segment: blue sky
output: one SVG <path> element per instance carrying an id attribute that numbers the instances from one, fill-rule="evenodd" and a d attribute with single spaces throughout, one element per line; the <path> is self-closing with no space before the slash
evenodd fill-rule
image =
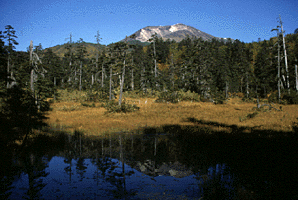
<path id="1" fill-rule="evenodd" d="M 196 28 L 202 31 L 217 37 L 223 37 L 235 39 L 246 42 L 268 39 L 276 35 L 276 33 L 270 31 L 278 25 L 277 20 L 280 13 L 284 26 L 285 34 L 293 33 L 298 26 L 298 0 L 255 0 L 249 1 L 231 0 L 227 1 L 219 0 L 210 1 L 206 0 L 150 0 L 146 1 L 136 0 L 110 0 L 106 1 L 96 0 L 45 0 L 41 1 L 37 0 L 12 0 L 8 1 L 0 0 L 0 30 L 4 31 L 6 25 L 11 25 L 16 29 L 17 40 L 19 44 L 15 50 L 25 51 L 32 39 L 35 46 L 41 43 L 44 48 L 66 43 L 71 32 L 75 42 L 82 38 L 87 42 L 95 43 L 95 36 L 98 30 L 102 39 L 101 44 L 109 44 L 120 40 L 147 26 L 172 25 L 178 23 L 182 23 Z"/>

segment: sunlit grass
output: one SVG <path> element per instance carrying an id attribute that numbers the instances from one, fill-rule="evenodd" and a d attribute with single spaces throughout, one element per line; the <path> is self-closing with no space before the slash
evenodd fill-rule
<path id="1" fill-rule="evenodd" d="M 181 102 L 177 104 L 159 103 L 154 102 L 156 98 L 125 98 L 140 107 L 140 110 L 132 113 L 117 113 L 105 114 L 106 109 L 99 106 L 102 103 L 95 103 L 95 107 L 88 107 L 84 106 L 79 102 L 74 102 L 64 101 L 53 103 L 52 108 L 48 115 L 49 118 L 47 122 L 51 125 L 56 126 L 64 126 L 67 131 L 81 130 L 88 135 L 98 135 L 115 132 L 128 132 L 140 130 L 144 127 L 161 127 L 164 125 L 194 125 L 194 123 L 186 120 L 189 118 L 193 118 L 200 120 L 215 122 L 227 125 L 234 125 L 248 127 L 254 127 L 258 129 L 270 129 L 278 131 L 292 131 L 293 122 L 298 122 L 298 105 L 283 105 L 282 111 L 271 110 L 269 111 L 259 111 L 257 115 L 252 118 L 242 121 L 239 119 L 255 112 L 254 108 L 257 104 L 249 103 L 244 103 L 238 98 L 230 99 L 227 104 L 216 105 L 206 102 Z M 211 127 L 215 131 L 229 131 L 227 127 Z M 279 109 L 279 104 L 274 106 Z"/>

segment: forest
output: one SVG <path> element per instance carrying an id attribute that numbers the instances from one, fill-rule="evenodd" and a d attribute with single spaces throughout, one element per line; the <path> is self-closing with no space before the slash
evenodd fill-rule
<path id="1" fill-rule="evenodd" d="M 198 98 L 193 100 L 217 103 L 222 103 L 226 100 L 233 97 L 239 97 L 246 101 L 258 98 L 267 98 L 271 102 L 289 104 L 298 104 L 297 64 L 298 52 L 298 34 L 288 34 L 284 36 L 282 31 L 277 30 L 277 36 L 263 41 L 245 43 L 238 40 L 227 39 L 227 41 L 215 39 L 205 41 L 200 38 L 186 38 L 179 42 L 168 40 L 164 41 L 155 35 L 146 43 L 130 42 L 126 40 L 106 45 L 101 45 L 99 31 L 95 37 L 95 43 L 92 51 L 87 52 L 87 43 L 81 38 L 74 43 L 71 33 L 67 43 L 62 45 L 64 54 L 56 55 L 51 48 L 43 49 L 41 44 L 34 46 L 32 40 L 29 46 L 27 52 L 15 51 L 16 44 L 18 46 L 16 32 L 12 26 L 7 25 L 4 31 L 0 32 L 0 68 L 1 132 L 7 134 L 12 131 L 15 138 L 9 137 L 5 134 L 1 135 L 7 143 L 25 135 L 30 135 L 33 129 L 44 125 L 45 113 L 50 109 L 49 97 L 53 101 L 59 100 L 58 90 L 73 91 L 86 91 L 88 101 L 97 102 L 103 100 L 110 101 L 117 98 L 120 109 L 124 93 L 133 93 L 144 97 L 156 95 L 161 102 L 176 103 L 183 100 L 183 93 L 197 94 Z"/>

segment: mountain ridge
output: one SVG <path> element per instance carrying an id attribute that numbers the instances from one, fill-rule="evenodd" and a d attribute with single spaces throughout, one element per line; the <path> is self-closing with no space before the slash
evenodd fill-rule
<path id="1" fill-rule="evenodd" d="M 148 41 L 154 33 L 157 33 L 157 37 L 162 38 L 165 40 L 175 40 L 177 43 L 188 37 L 193 38 L 201 38 L 204 40 L 210 40 L 214 38 L 219 40 L 221 39 L 226 40 L 227 38 L 216 37 L 192 27 L 181 23 L 178 23 L 173 25 L 159 26 L 147 26 L 137 31 L 133 34 L 127 37 L 127 42 L 144 46 L 151 44 Z M 97 47 L 96 43 L 84 42 L 84 44 L 88 53 L 88 58 L 94 58 Z M 63 57 L 66 51 L 65 47 L 67 43 L 63 44 L 54 46 L 46 49 L 50 49 L 60 57 Z M 107 47 L 113 43 L 106 45 L 99 44 L 101 48 Z M 137 37 L 134 39 L 129 37 L 133 35 Z M 120 41 L 126 41 L 124 39 Z M 75 42 L 73 46 L 76 46 Z"/>
<path id="2" fill-rule="evenodd" d="M 142 42 L 148 42 L 149 39 L 156 33 L 158 37 L 163 39 L 164 40 L 170 39 L 171 40 L 175 40 L 176 42 L 180 42 L 188 36 L 191 38 L 201 38 L 204 40 L 210 40 L 213 38 L 217 39 L 221 39 L 223 38 L 216 37 L 204 32 L 197 29 L 191 26 L 186 25 L 181 23 L 178 23 L 173 25 L 159 26 L 147 26 L 137 31 L 128 37 L 128 41 L 134 40 L 138 40 Z M 133 35 L 137 36 L 134 38 L 136 39 L 129 38 Z M 121 40 L 124 41 L 125 39 Z"/>

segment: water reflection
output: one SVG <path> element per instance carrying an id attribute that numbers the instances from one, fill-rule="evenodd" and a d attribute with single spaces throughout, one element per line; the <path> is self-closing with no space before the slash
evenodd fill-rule
<path id="1" fill-rule="evenodd" d="M 201 199 L 256 199 L 272 199 L 288 196 L 292 198 L 297 197 L 294 189 L 297 185 L 292 181 L 297 175 L 290 177 L 285 177 L 290 174 L 286 170 L 290 169 L 294 171 L 298 164 L 289 154 L 289 149 L 293 150 L 295 142 L 280 141 L 277 145 L 276 141 L 260 140 L 229 140 L 222 138 L 213 138 L 199 137 L 183 134 L 115 134 L 100 138 L 88 138 L 78 131 L 72 136 L 64 134 L 51 137 L 44 136 L 35 140 L 21 152 L 5 151 L 0 153 L 2 163 L 1 170 L 1 198 L 6 199 L 117 199 Z M 287 181 L 282 181 L 283 176 Z"/>

